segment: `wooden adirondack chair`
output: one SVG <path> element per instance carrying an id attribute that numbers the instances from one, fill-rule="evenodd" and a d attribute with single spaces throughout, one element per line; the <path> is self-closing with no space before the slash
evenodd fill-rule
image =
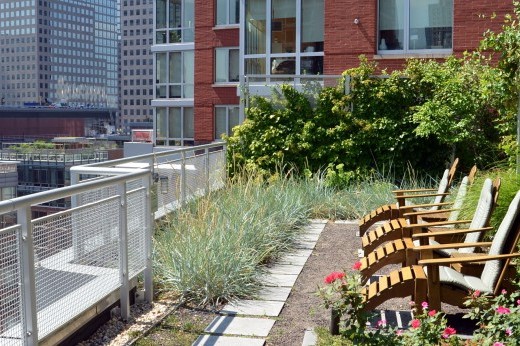
<path id="1" fill-rule="evenodd" d="M 409 266 L 396 270 L 363 288 L 362 293 L 365 298 L 365 310 L 371 310 L 390 298 L 411 296 L 414 301 L 418 302 L 427 301 L 431 309 L 439 310 L 442 302 L 461 307 L 469 291 L 478 290 L 484 294 L 497 295 L 507 283 L 510 259 L 520 257 L 520 253 L 514 253 L 520 236 L 520 190 L 511 203 L 506 214 L 495 235 L 487 254 L 481 254 L 462 258 L 456 257 L 419 260 L 418 265 Z M 451 265 L 459 263 L 473 263 L 476 262 L 485 262 L 483 269 L 479 276 L 466 275 L 453 269 Z M 453 248 L 464 248 L 490 244 L 487 243 L 458 243 L 449 245 Z"/>
<path id="2" fill-rule="evenodd" d="M 445 170 L 445 171 L 437 189 L 419 189 L 399 190 L 393 191 L 396 199 L 396 203 L 384 205 L 361 218 L 359 222 L 359 235 L 362 236 L 375 222 L 398 218 L 403 216 L 403 213 L 412 211 L 419 208 L 427 208 L 430 210 L 436 210 L 445 205 L 443 201 L 446 195 L 448 195 L 448 190 L 453 181 L 459 160 L 456 157 L 450 169 Z M 435 197 L 433 203 L 428 204 L 410 205 L 406 205 L 406 201 L 415 198 L 424 198 L 427 197 Z"/>
<path id="3" fill-rule="evenodd" d="M 474 253 L 476 247 L 471 247 L 461 248 L 460 250 L 452 248 L 450 244 L 440 244 L 447 240 L 453 242 L 453 240 L 465 235 L 464 243 L 474 243 L 480 241 L 484 232 L 493 229 L 489 226 L 489 221 L 497 201 L 500 184 L 500 180 L 496 179 L 494 183 L 489 179 L 486 179 L 482 188 L 479 200 L 474 216 L 468 229 L 430 228 L 428 223 L 421 225 L 421 233 L 387 242 L 381 245 L 360 260 L 361 264 L 360 271 L 362 283 L 366 282 L 372 275 L 385 266 L 392 264 L 402 264 L 408 266 L 416 264 L 419 258 L 450 257 L 454 252 L 465 254 L 469 254 Z M 422 244 L 429 244 L 425 246 L 419 246 Z M 394 232 L 399 233 L 395 229 Z"/>
<path id="4" fill-rule="evenodd" d="M 437 227 L 440 231 L 444 227 L 465 224 L 470 224 L 470 228 L 481 228 L 486 226 L 497 199 L 500 185 L 500 180 L 497 178 L 493 184 L 489 179 L 484 184 L 476 211 L 472 220 L 453 220 L 458 214 L 453 217 L 449 216 L 451 220 L 425 223 L 411 223 L 405 218 L 400 218 L 392 221 L 384 225 L 366 233 L 362 238 L 362 248 L 366 257 L 379 246 L 387 242 L 411 237 L 411 235 L 422 231 L 433 230 Z M 482 223 L 483 219 L 487 223 Z M 439 232 L 438 237 L 442 236 Z"/>

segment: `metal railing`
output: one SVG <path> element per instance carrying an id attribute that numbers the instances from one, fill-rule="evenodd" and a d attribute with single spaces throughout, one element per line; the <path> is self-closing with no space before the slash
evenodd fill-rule
<path id="1" fill-rule="evenodd" d="M 138 276 L 142 276 L 146 300 L 151 302 L 153 294 L 151 245 L 153 218 L 161 217 L 190 199 L 221 187 L 225 182 L 225 147 L 220 144 L 188 148 L 75 167 L 71 169 L 72 186 L 52 190 L 0 202 L 0 215 L 15 213 L 16 223 L 0 230 L 0 345 L 32 345 L 53 343 L 53 338 L 68 326 L 76 328 L 81 316 L 93 309 L 98 313 L 105 300 L 115 292 L 119 293 L 122 319 L 126 319 L 130 316 L 129 294 Z M 64 198 L 71 198 L 72 208 L 39 218 L 31 218 L 31 207 Z M 157 204 L 157 211 L 152 211 L 152 204 Z"/>

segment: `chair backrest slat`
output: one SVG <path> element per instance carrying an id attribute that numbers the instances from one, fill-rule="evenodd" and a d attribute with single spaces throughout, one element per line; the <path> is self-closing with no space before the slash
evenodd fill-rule
<path id="1" fill-rule="evenodd" d="M 514 250 L 520 234 L 520 215 L 519 211 L 520 207 L 520 190 L 511 203 L 495 235 L 491 246 L 489 250 L 489 255 L 495 255 L 508 253 L 512 253 Z M 489 286 L 490 290 L 496 291 L 504 278 L 506 268 L 505 265 L 508 261 L 493 260 L 485 263 L 481 276 L 482 282 Z"/>

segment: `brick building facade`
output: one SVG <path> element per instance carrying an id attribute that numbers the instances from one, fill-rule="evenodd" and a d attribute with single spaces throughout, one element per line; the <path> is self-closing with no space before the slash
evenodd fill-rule
<path id="1" fill-rule="evenodd" d="M 406 59 L 412 57 L 441 59 L 453 54 L 460 55 L 465 51 L 475 49 L 487 29 L 500 30 L 505 13 L 512 13 L 513 5 L 511 0 L 484 1 L 440 0 L 374 0 L 366 1 L 344 0 L 173 0 L 157 0 L 162 9 L 157 11 L 167 17 L 171 15 L 170 6 L 177 6 L 182 15 L 178 23 L 166 17 L 165 31 L 193 32 L 175 42 L 163 41 L 154 43 L 156 83 L 165 72 L 173 79 L 156 84 L 154 96 L 156 143 L 161 145 L 207 143 L 219 138 L 221 133 L 230 133 L 232 126 L 243 120 L 243 109 L 239 112 L 240 99 L 238 95 L 244 87 L 245 76 L 264 75 L 261 83 L 268 84 L 281 75 L 290 75 L 297 79 L 304 75 L 338 75 L 347 69 L 357 66 L 361 54 L 377 62 L 380 68 L 396 69 L 402 67 Z M 172 76 L 169 69 L 176 63 L 169 63 L 167 69 L 162 68 L 156 52 L 190 52 L 192 76 Z M 168 88 L 187 87 L 191 93 L 171 95 L 159 89 L 164 83 Z M 186 21 L 186 8 L 193 21 Z M 186 68 L 186 59 L 182 62 Z"/>

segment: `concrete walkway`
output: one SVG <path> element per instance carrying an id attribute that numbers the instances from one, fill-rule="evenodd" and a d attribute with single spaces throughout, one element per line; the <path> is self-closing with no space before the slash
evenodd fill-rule
<path id="1" fill-rule="evenodd" d="M 318 239 L 328 220 L 311 220 L 311 223 L 304 228 L 303 234 L 296 246 L 295 251 L 282 257 L 267 273 L 262 279 L 263 287 L 257 300 L 240 300 L 229 304 L 224 307 L 219 316 L 214 319 L 199 338 L 194 342 L 192 346 L 243 346 L 262 346 L 284 305 L 298 276 L 302 270 L 308 258 L 311 254 Z"/>

